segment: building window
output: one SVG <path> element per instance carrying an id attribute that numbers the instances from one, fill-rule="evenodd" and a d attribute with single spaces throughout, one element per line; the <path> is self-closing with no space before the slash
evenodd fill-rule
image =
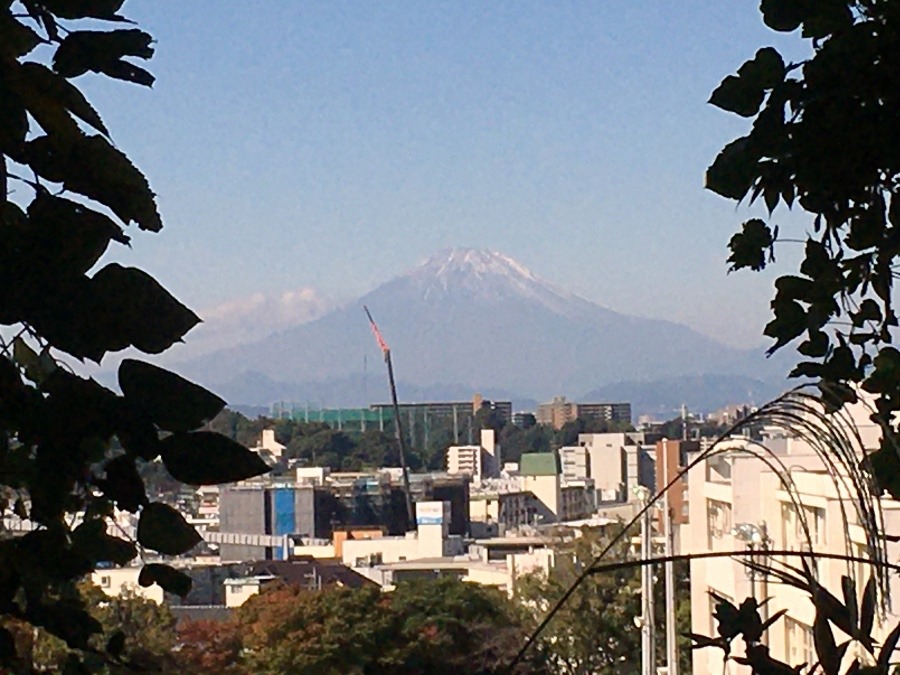
<path id="1" fill-rule="evenodd" d="M 825 508 L 809 507 L 804 507 L 804 511 L 809 529 L 812 542 L 814 546 L 820 546 L 826 544 L 825 512 Z"/>
<path id="2" fill-rule="evenodd" d="M 781 507 L 782 529 L 782 545 L 787 550 L 806 550 L 809 546 L 811 540 L 812 547 L 818 547 L 826 544 L 826 512 L 824 508 L 816 507 L 802 506 L 802 517 L 793 503 L 783 503 Z M 804 528 L 804 520 L 808 529 L 809 539 Z"/>
<path id="3" fill-rule="evenodd" d="M 788 658 L 788 663 L 803 663 L 812 664 L 817 662 L 814 646 L 813 633 L 812 628 L 787 616 L 784 623 L 786 640 L 785 641 Z"/>
<path id="4" fill-rule="evenodd" d="M 100 587 L 103 588 L 110 588 L 111 586 L 111 577 L 106 575 L 100 577 Z"/>
<path id="5" fill-rule="evenodd" d="M 241 594 L 243 590 L 243 587 L 239 585 L 235 585 L 231 587 L 232 589 L 232 593 L 235 594 Z"/>
<path id="6" fill-rule="evenodd" d="M 708 548 L 712 548 L 714 539 L 719 539 L 723 536 L 731 531 L 732 525 L 732 508 L 731 504 L 717 500 L 707 499 L 708 544 Z"/>

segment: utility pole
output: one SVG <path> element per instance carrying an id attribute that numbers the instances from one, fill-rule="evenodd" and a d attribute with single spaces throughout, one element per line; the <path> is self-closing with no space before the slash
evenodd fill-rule
<path id="1" fill-rule="evenodd" d="M 664 564 L 665 574 L 666 639 L 666 653 L 667 675 L 678 675 L 678 660 L 675 593 L 674 563 L 668 559 Z M 663 510 L 662 519 L 664 524 L 665 538 L 665 556 L 670 559 L 674 554 L 674 530 L 672 520 L 672 511 L 669 500 L 669 492 L 666 488 L 663 495 Z M 663 478 L 662 483 L 663 489 L 671 480 L 668 463 L 669 454 L 669 441 L 663 440 Z M 686 429 L 687 419 L 686 410 L 683 406 L 684 429 Z"/>
<path id="2" fill-rule="evenodd" d="M 656 675 L 655 642 L 655 627 L 653 585 L 653 572 L 652 565 L 641 565 L 641 597 L 642 613 L 639 620 L 641 632 L 641 675 Z M 646 509 L 641 518 L 641 560 L 645 561 L 650 559 L 652 555 L 651 544 L 651 528 L 650 511 Z M 649 501 L 649 490 L 642 485 L 634 489 L 638 497 L 640 509 L 644 509 Z"/>
<path id="3" fill-rule="evenodd" d="M 401 418 L 395 383 L 390 350 L 383 338 L 368 309 L 365 305 L 364 309 L 377 342 L 383 353 L 387 367 L 389 383 L 395 419 L 395 431 L 398 444 L 399 457 L 403 480 L 408 523 L 411 528 L 416 528 L 416 522 L 412 502 L 408 471 L 405 458 L 406 454 L 405 439 L 403 434 Z"/>

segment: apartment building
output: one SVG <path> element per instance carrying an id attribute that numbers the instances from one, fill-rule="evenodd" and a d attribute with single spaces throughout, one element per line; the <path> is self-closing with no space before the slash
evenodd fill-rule
<path id="1" fill-rule="evenodd" d="M 491 429 L 485 429 L 480 432 L 480 445 L 455 445 L 448 447 L 446 455 L 448 473 L 454 475 L 467 474 L 478 483 L 484 478 L 499 476 L 501 467 L 500 446 L 496 443 L 495 432 Z"/>
<path id="2" fill-rule="evenodd" d="M 559 454 L 562 474 L 565 481 L 571 482 L 590 478 L 594 483 L 597 502 L 626 502 L 637 484 L 652 487 L 654 479 L 654 446 L 644 444 L 643 434 L 638 432 L 623 433 L 591 433 L 579 434 L 577 445 L 560 447 Z"/>
<path id="3" fill-rule="evenodd" d="M 688 464 L 688 457 L 700 449 L 700 443 L 696 441 L 689 441 L 662 439 L 656 443 L 655 449 L 656 485 L 656 492 L 660 493 L 673 481 L 677 481 L 669 488 L 667 493 L 671 522 L 676 526 L 682 525 L 688 522 L 689 515 L 688 504 L 688 476 L 678 476 Z"/>
<path id="4" fill-rule="evenodd" d="M 692 553 L 723 552 L 752 548 L 756 550 L 811 550 L 821 553 L 869 557 L 866 535 L 852 504 L 853 491 L 833 473 L 807 442 L 794 436 L 770 437 L 759 443 L 739 437 L 722 445 L 723 452 L 702 462 L 689 473 L 688 523 L 681 527 L 682 551 Z M 773 657 L 793 665 L 815 662 L 813 634 L 815 608 L 805 593 L 749 570 L 733 557 L 695 559 L 691 563 L 691 599 L 692 633 L 716 635 L 713 592 L 737 603 L 748 597 L 771 598 L 763 610 L 763 619 L 783 610 L 785 614 L 767 631 L 767 643 Z M 861 588 L 870 573 L 867 565 L 820 558 L 815 565 L 820 583 L 841 598 L 841 576 L 850 574 Z M 704 648 L 693 653 L 693 672 L 698 675 L 722 671 L 721 651 Z M 861 408 L 852 413 L 864 447 L 877 448 L 878 433 Z M 886 499 L 882 501 L 884 529 L 888 532 L 900 531 L 900 503 Z M 900 616 L 891 613 L 876 629 L 876 637 L 884 637 L 897 623 Z M 895 561 L 900 554 L 900 544 L 888 544 L 888 557 Z M 729 671 L 735 675 L 750 671 L 732 663 Z M 899 597 L 900 585 L 892 581 L 892 596 Z M 751 455 L 763 452 L 770 465 Z M 785 555 L 784 560 L 796 566 L 798 561 Z"/>
<path id="5" fill-rule="evenodd" d="M 538 423 L 551 426 L 555 429 L 560 429 L 567 423 L 579 418 L 586 420 L 591 419 L 597 419 L 612 422 L 631 423 L 631 404 L 626 402 L 612 403 L 580 403 L 569 401 L 563 396 L 559 396 L 550 401 L 539 406 L 536 417 Z"/>

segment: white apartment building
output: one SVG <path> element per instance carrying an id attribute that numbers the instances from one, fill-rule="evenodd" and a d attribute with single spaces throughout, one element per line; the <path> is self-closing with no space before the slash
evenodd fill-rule
<path id="1" fill-rule="evenodd" d="M 286 446 L 276 441 L 274 429 L 263 429 L 259 443 L 250 449 L 258 454 L 265 460 L 271 463 L 277 462 L 281 459 Z"/>
<path id="2" fill-rule="evenodd" d="M 804 440 L 785 436 L 762 442 L 771 452 L 775 470 L 744 450 L 761 451 L 760 445 L 742 438 L 721 445 L 732 450 L 704 461 L 689 473 L 689 523 L 681 528 L 682 551 L 690 553 L 742 550 L 748 547 L 748 532 L 759 544 L 765 539 L 770 550 L 806 550 L 843 555 L 868 556 L 865 532 L 857 520 L 847 488 L 835 483 L 822 460 Z M 787 613 L 769 628 L 766 641 L 773 657 L 790 664 L 815 663 L 813 635 L 814 605 L 806 594 L 769 577 L 752 578 L 746 567 L 732 557 L 692 560 L 691 565 L 691 612 L 693 633 L 716 636 L 716 623 L 712 616 L 716 602 L 709 593 L 714 592 L 738 604 L 746 597 L 771 598 L 762 611 L 764 619 L 784 609 Z M 820 583 L 841 598 L 841 575 L 856 575 L 859 593 L 869 574 L 867 565 L 820 559 L 816 564 Z M 721 651 L 708 648 L 693 651 L 693 673 L 700 675 L 722 671 Z M 872 449 L 878 445 L 878 430 L 858 408 L 853 414 L 865 447 Z M 886 532 L 900 532 L 900 503 L 887 499 L 881 501 Z M 890 615 L 876 629 L 876 638 L 882 637 L 895 626 L 900 616 Z M 900 545 L 888 544 L 888 557 L 894 561 L 900 556 Z M 750 671 L 733 662 L 728 671 L 734 675 Z M 900 585 L 892 582 L 892 597 L 900 599 Z M 798 558 L 786 559 L 787 563 L 800 566 Z M 801 524 L 807 522 L 809 538 Z"/>
<path id="3" fill-rule="evenodd" d="M 626 501 L 632 493 L 632 488 L 638 484 L 651 486 L 653 482 L 653 446 L 645 446 L 641 444 L 642 435 L 633 433 L 579 433 L 577 446 L 563 446 L 558 450 L 563 478 L 569 483 L 588 478 L 594 481 L 598 502 Z"/>
<path id="4" fill-rule="evenodd" d="M 500 446 L 496 443 L 495 432 L 490 429 L 481 430 L 480 445 L 470 445 L 450 446 L 446 453 L 448 473 L 457 475 L 462 474 L 469 474 L 477 483 L 484 478 L 500 476 L 501 461 Z"/>
<path id="5" fill-rule="evenodd" d="M 463 445 L 461 446 L 450 446 L 447 451 L 447 469 L 448 473 L 456 475 L 463 474 L 467 474 L 479 481 L 483 474 L 482 455 L 482 447 L 479 445 Z"/>
<path id="6" fill-rule="evenodd" d="M 575 446 L 564 446 L 558 449 L 563 479 L 567 481 L 582 479 L 590 477 L 590 458 L 588 448 L 582 445 Z"/>

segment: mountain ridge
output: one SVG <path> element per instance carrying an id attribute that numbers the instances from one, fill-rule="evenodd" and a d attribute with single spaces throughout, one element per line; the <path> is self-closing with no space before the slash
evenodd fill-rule
<path id="1" fill-rule="evenodd" d="M 380 363 L 380 352 L 370 336 L 362 306 L 369 306 L 392 350 L 399 379 L 411 387 L 426 388 L 438 382 L 452 382 L 475 391 L 491 389 L 513 391 L 528 399 L 545 400 L 556 394 L 585 392 L 615 382 L 710 374 L 783 379 L 776 364 L 763 358 L 762 350 L 740 350 L 722 344 L 682 324 L 658 319 L 635 317 L 610 310 L 544 280 L 513 259 L 499 252 L 471 249 L 447 249 L 421 263 L 410 271 L 388 281 L 356 300 L 343 305 L 310 322 L 288 328 L 251 343 L 228 348 L 181 364 L 178 370 L 208 386 L 231 381 L 237 373 L 255 372 L 272 380 L 298 385 L 350 378 Z"/>

